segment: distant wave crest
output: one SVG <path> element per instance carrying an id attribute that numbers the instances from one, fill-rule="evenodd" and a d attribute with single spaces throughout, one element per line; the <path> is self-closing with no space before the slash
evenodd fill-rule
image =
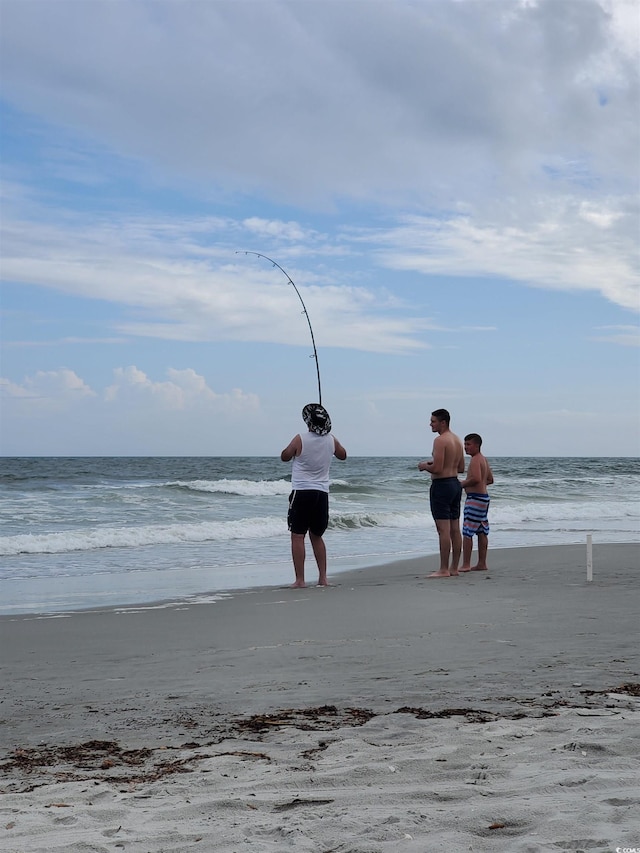
<path id="1" fill-rule="evenodd" d="M 249 497 L 288 495 L 291 490 L 291 482 L 284 480 L 263 480 L 255 481 L 244 479 L 225 479 L 218 480 L 173 481 L 165 484 L 169 487 L 184 489 L 190 491 L 212 493 L 228 494 Z"/>
<path id="2" fill-rule="evenodd" d="M 221 522 L 208 522 L 165 525 L 150 525 L 135 527 L 98 527 L 43 534 L 25 534 L 0 538 L 0 555 L 9 556 L 21 554 L 50 554 L 81 551 L 92 551 L 97 549 L 187 543 L 204 543 L 208 541 L 226 541 L 234 539 L 253 539 L 281 535 L 287 531 L 284 518 L 264 517 Z"/>
<path id="3" fill-rule="evenodd" d="M 85 528 L 52 533 L 15 535 L 0 538 L 0 556 L 12 556 L 23 554 L 56 554 L 68 552 L 89 551 L 108 548 L 123 548 L 217 541 L 243 540 L 281 536 L 287 533 L 284 511 L 282 517 L 274 516 L 242 519 L 232 521 L 113 527 L 113 526 Z M 345 531 L 379 527 L 414 527 L 424 526 L 424 515 L 419 513 L 383 513 L 359 512 L 347 513 L 331 513 L 329 526 L 330 530 Z"/>
<path id="4" fill-rule="evenodd" d="M 191 522 L 157 525 L 87 527 L 56 532 L 0 537 L 0 556 L 13 556 L 21 554 L 55 554 L 113 548 L 122 548 L 189 543 L 223 542 L 277 537 L 287 534 L 284 506 L 281 516 L 246 517 L 238 520 Z M 613 504 L 583 503 L 509 503 L 494 501 L 490 507 L 489 518 L 494 530 L 589 530 L 596 522 L 617 521 L 626 526 L 637 524 L 638 508 L 634 502 Z M 330 513 L 330 531 L 345 534 L 371 528 L 405 529 L 409 532 L 431 529 L 432 523 L 428 510 L 384 512 L 365 509 L 350 511 L 341 508 Z M 267 484 L 288 491 L 291 485 L 285 481 L 274 481 Z M 246 482 L 257 487 L 265 484 Z M 235 484 L 245 481 L 229 481 Z"/>

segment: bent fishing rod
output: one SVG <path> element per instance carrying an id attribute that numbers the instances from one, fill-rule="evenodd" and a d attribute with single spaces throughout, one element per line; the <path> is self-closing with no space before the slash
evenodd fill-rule
<path id="1" fill-rule="evenodd" d="M 294 289 L 302 305 L 303 311 L 307 321 L 311 337 L 313 349 L 313 355 L 310 357 L 315 359 L 317 377 L 318 391 L 318 401 L 321 406 L 322 404 L 321 381 L 320 376 L 319 364 L 315 339 L 309 315 L 301 295 L 295 283 L 281 265 L 271 258 L 259 252 L 244 250 L 238 250 L 235 254 L 242 253 L 246 255 L 254 255 L 270 262 L 273 266 L 278 268 L 285 276 Z"/>

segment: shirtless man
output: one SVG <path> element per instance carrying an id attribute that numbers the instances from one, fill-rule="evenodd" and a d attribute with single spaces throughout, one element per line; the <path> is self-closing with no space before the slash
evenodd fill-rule
<path id="1" fill-rule="evenodd" d="M 430 578 L 440 578 L 458 576 L 458 567 L 462 546 L 459 517 L 462 489 L 457 475 L 464 472 L 465 464 L 462 442 L 450 429 L 450 413 L 444 409 L 438 409 L 432 413 L 430 421 L 432 432 L 439 433 L 433 444 L 432 460 L 419 462 L 418 469 L 431 474 L 430 504 L 439 539 L 440 569 L 426 577 Z M 451 554 L 451 564 L 448 563 Z"/>
<path id="2" fill-rule="evenodd" d="M 488 570 L 486 560 L 488 545 L 489 524 L 488 520 L 489 498 L 486 487 L 495 481 L 488 461 L 481 452 L 482 439 L 480 435 L 472 433 L 464 438 L 464 450 L 471 458 L 466 478 L 461 484 L 467 494 L 464 509 L 463 532 L 463 564 L 460 568 L 460 572 Z M 470 563 L 473 547 L 473 535 L 478 536 L 478 562 L 473 567 Z"/>

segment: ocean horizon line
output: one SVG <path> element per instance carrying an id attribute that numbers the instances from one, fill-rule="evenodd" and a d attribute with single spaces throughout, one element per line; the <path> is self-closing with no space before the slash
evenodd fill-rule
<path id="1" fill-rule="evenodd" d="M 208 455 L 200 454 L 129 454 L 53 455 L 13 455 L 0 453 L 0 459 L 136 459 L 252 459 L 271 459 L 278 458 L 279 454 L 212 454 Z M 559 455 L 525 454 L 519 455 L 490 453 L 489 456 L 494 459 L 640 459 L 640 455 Z M 417 458 L 424 454 L 417 453 L 415 454 L 349 454 L 347 459 L 366 459 L 370 458 L 389 459 L 410 459 Z"/>

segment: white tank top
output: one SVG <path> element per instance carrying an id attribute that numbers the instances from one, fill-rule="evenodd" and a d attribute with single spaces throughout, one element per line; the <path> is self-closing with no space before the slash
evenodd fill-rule
<path id="1" fill-rule="evenodd" d="M 302 453 L 293 459 L 291 484 L 293 490 L 317 490 L 329 493 L 329 469 L 335 449 L 334 437 L 330 434 L 321 436 L 309 431 L 306 435 L 301 435 L 302 445 Z"/>

